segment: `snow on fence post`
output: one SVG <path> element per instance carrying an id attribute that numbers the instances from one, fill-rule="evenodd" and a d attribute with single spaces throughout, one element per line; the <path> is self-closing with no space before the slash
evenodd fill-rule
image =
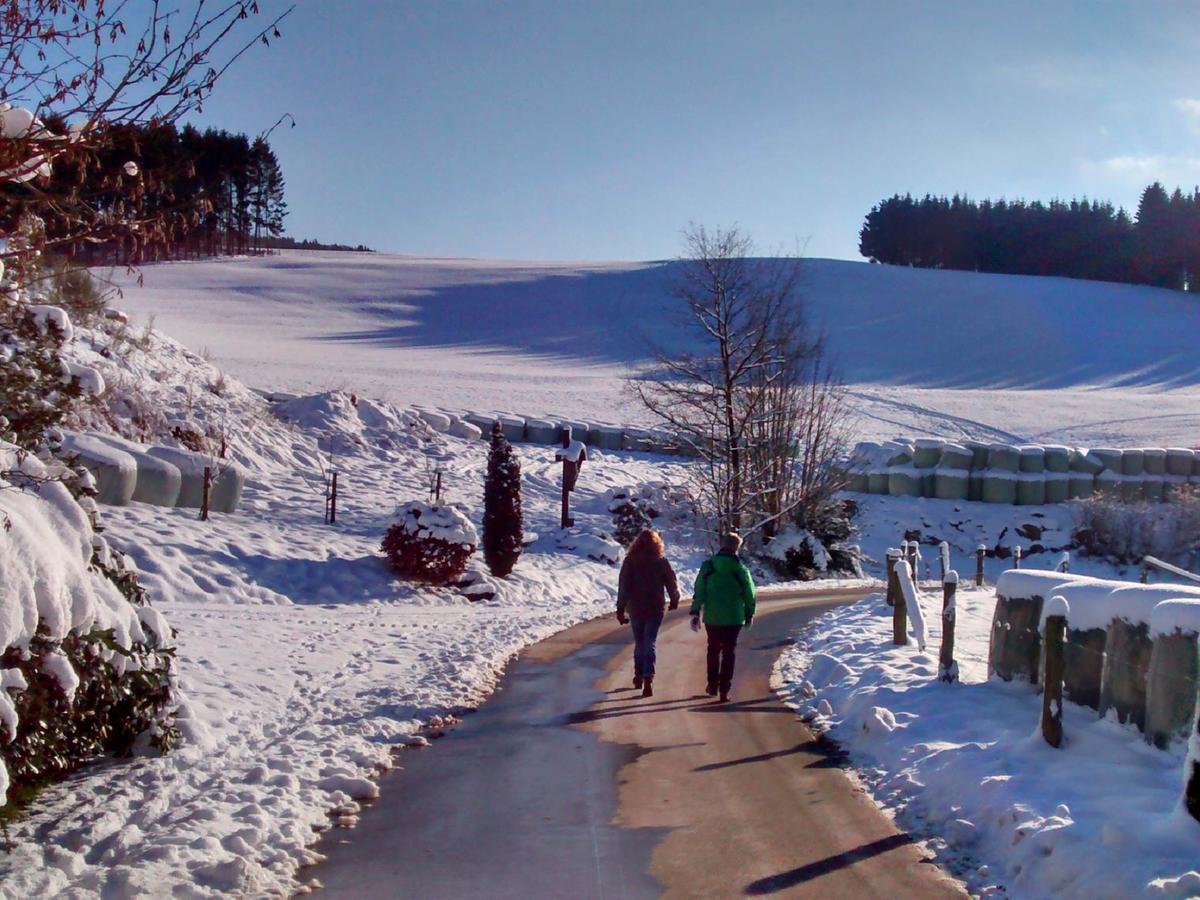
<path id="1" fill-rule="evenodd" d="M 944 574 L 943 584 L 942 639 L 939 656 L 939 680 L 948 683 L 957 682 L 959 673 L 957 664 L 954 658 L 955 626 L 956 618 L 956 594 L 959 575 L 952 569 Z"/>
<path id="2" fill-rule="evenodd" d="M 927 630 L 915 583 L 915 579 L 909 561 L 901 559 L 895 565 L 904 603 L 897 603 L 897 608 L 904 608 L 912 621 L 913 630 L 919 649 L 923 651 L 926 646 Z M 907 644 L 907 634 L 903 633 L 903 641 L 894 641 L 898 643 Z"/>
<path id="3" fill-rule="evenodd" d="M 950 570 L 950 552 L 948 542 L 942 540 L 939 545 L 940 573 L 940 577 L 944 582 Z"/>
<path id="4" fill-rule="evenodd" d="M 890 548 L 886 551 L 887 583 L 886 599 L 887 605 L 894 608 L 900 596 L 898 577 L 894 570 L 895 562 L 902 557 L 902 551 L 895 548 Z"/>
<path id="5" fill-rule="evenodd" d="M 209 517 L 209 509 L 212 478 L 211 467 L 206 465 L 203 470 L 202 500 L 201 503 L 200 520 L 207 521 Z"/>
<path id="6" fill-rule="evenodd" d="M 977 546 L 976 555 L 976 587 L 979 588 L 984 585 L 984 561 L 986 553 L 986 546 L 982 544 Z"/>
<path id="7" fill-rule="evenodd" d="M 1018 570 L 1021 568 L 1022 550 L 1020 545 L 1016 545 L 1013 552 L 1014 564 L 1014 568 Z"/>
<path id="8" fill-rule="evenodd" d="M 1063 735 L 1062 722 L 1062 698 L 1065 667 L 1064 654 L 1069 606 L 1065 598 L 1055 594 L 1046 604 L 1044 611 L 1044 632 L 1043 699 L 1041 719 L 1041 728 L 1044 739 L 1052 747 L 1061 747 Z"/>
<path id="9" fill-rule="evenodd" d="M 909 542 L 907 548 L 907 557 L 911 571 L 912 578 L 914 582 L 919 581 L 919 569 L 920 555 L 918 542 L 914 540 Z"/>
<path id="10" fill-rule="evenodd" d="M 1064 550 L 1056 567 L 1056 571 L 1064 573 L 1069 573 L 1070 565 L 1070 555 L 1069 551 Z"/>

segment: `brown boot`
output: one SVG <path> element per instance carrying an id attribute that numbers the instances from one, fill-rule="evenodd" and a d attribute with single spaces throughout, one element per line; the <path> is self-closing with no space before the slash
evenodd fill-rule
<path id="1" fill-rule="evenodd" d="M 636 690 L 642 688 L 643 684 L 643 678 L 639 675 L 635 675 L 633 678 L 633 688 Z"/>
<path id="2" fill-rule="evenodd" d="M 643 684 L 642 697 L 653 697 L 653 689 L 652 687 L 653 677 L 647 677 L 643 679 Z"/>

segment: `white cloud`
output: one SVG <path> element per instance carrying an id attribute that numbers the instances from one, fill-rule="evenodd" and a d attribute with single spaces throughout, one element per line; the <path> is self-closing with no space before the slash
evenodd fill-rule
<path id="1" fill-rule="evenodd" d="M 1148 183 L 1155 180 L 1161 181 L 1170 188 L 1174 185 L 1186 185 L 1195 181 L 1200 172 L 1200 158 L 1175 155 L 1151 154 L 1147 155 L 1118 155 L 1099 160 L 1082 160 L 1079 165 L 1081 173 L 1087 177 L 1141 183 Z"/>
<path id="2" fill-rule="evenodd" d="M 1172 105 L 1187 116 L 1193 118 L 1200 119 L 1200 99 L 1192 98 L 1180 98 L 1173 101 Z"/>

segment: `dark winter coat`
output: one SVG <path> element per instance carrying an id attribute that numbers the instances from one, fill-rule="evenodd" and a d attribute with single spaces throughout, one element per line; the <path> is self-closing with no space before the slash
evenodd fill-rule
<path id="1" fill-rule="evenodd" d="M 755 613 L 756 603 L 755 587 L 749 571 L 736 555 L 723 551 L 718 553 L 703 563 L 697 577 L 690 614 L 697 615 L 703 612 L 703 623 L 711 625 L 742 625 L 751 621 Z"/>
<path id="2" fill-rule="evenodd" d="M 664 593 L 670 597 L 670 608 L 675 609 L 679 604 L 680 594 L 675 573 L 667 560 L 661 557 L 640 555 L 626 557 L 620 570 L 617 609 L 618 615 L 628 615 L 632 617 L 661 618 L 665 612 Z"/>

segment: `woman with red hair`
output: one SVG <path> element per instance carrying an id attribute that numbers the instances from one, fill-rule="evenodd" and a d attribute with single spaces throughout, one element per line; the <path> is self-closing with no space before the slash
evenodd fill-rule
<path id="1" fill-rule="evenodd" d="M 642 688 L 642 697 L 653 697 L 652 683 L 654 678 L 656 657 L 655 646 L 658 632 L 665 613 L 665 594 L 670 597 L 669 610 L 677 609 L 680 597 L 676 576 L 666 557 L 663 541 L 658 533 L 649 529 L 641 532 L 629 548 L 620 571 L 617 604 L 617 619 L 621 624 L 630 623 L 634 638 L 634 689 Z"/>

